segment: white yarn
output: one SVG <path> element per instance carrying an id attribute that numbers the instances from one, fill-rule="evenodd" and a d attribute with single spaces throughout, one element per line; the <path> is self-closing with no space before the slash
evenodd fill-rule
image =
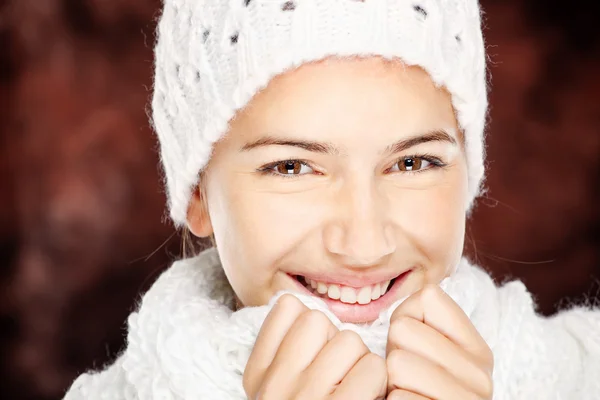
<path id="1" fill-rule="evenodd" d="M 213 145 L 227 130 L 229 119 L 275 76 L 302 64 L 332 56 L 367 56 L 378 55 L 389 59 L 399 58 L 409 65 L 419 65 L 429 73 L 436 84 L 446 87 L 451 94 L 458 121 L 465 134 L 469 180 L 469 208 L 479 192 L 484 173 L 484 156 L 483 135 L 487 105 L 484 46 L 480 25 L 480 12 L 477 0 L 299 0 L 295 1 L 249 0 L 165 0 L 163 13 L 158 26 L 158 39 L 155 50 L 156 74 L 152 106 L 155 129 L 159 138 L 171 217 L 177 226 L 185 224 L 186 212 L 192 189 L 198 182 L 198 174 L 209 161 Z"/>
<path id="2" fill-rule="evenodd" d="M 73 384 L 64 400 L 85 400 L 245 399 L 242 383 L 243 372 L 261 325 L 276 298 L 267 306 L 248 308 L 233 312 L 234 296 L 223 272 L 215 249 L 209 249 L 193 259 L 178 261 L 163 273 L 143 298 L 139 310 L 131 314 L 128 321 L 127 348 L 114 364 L 100 372 L 83 374 Z M 494 352 L 494 400 L 521 399 L 598 399 L 600 392 L 600 311 L 577 308 L 563 312 L 552 318 L 544 318 L 535 314 L 531 297 L 521 282 L 515 281 L 498 288 L 484 271 L 462 259 L 455 274 L 441 282 L 441 287 L 460 305 Z M 372 351 L 384 356 L 390 315 L 399 302 L 381 314 L 378 320 L 369 325 L 342 324 L 318 298 L 297 295 L 308 307 L 323 311 L 341 329 L 356 330 Z"/>

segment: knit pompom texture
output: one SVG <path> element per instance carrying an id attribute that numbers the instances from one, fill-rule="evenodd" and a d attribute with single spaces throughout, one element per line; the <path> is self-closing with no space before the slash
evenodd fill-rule
<path id="1" fill-rule="evenodd" d="M 298 0 L 294 1 L 260 0 L 164 0 L 164 7 L 158 25 L 155 52 L 155 75 L 152 105 L 152 120 L 159 142 L 170 215 L 176 226 L 185 225 L 188 205 L 201 171 L 209 162 L 213 146 L 228 130 L 229 120 L 276 76 L 306 63 L 333 57 L 360 57 L 379 56 L 389 60 L 398 59 L 407 65 L 416 65 L 428 72 L 435 84 L 449 91 L 459 124 L 464 133 L 468 171 L 469 211 L 480 192 L 484 176 L 484 132 L 487 108 L 486 64 L 478 0 Z"/>

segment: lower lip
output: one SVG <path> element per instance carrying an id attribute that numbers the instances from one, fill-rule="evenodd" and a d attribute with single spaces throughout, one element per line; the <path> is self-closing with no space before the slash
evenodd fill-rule
<path id="1" fill-rule="evenodd" d="M 409 270 L 396 278 L 393 284 L 383 296 L 376 300 L 372 300 L 369 304 L 362 305 L 357 303 L 353 304 L 344 303 L 338 300 L 334 300 L 327 297 L 322 297 L 315 294 L 309 290 L 293 276 L 288 275 L 296 284 L 303 294 L 307 294 L 313 296 L 318 297 L 325 301 L 328 307 L 342 322 L 353 323 L 367 323 L 376 320 L 379 316 L 380 312 L 393 304 L 397 299 L 397 295 L 402 284 L 411 271 Z"/>

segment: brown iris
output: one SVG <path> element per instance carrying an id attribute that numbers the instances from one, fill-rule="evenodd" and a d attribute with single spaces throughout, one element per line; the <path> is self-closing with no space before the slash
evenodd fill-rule
<path id="1" fill-rule="evenodd" d="M 420 170 L 422 166 L 422 160 L 418 158 L 407 158 L 398 162 L 398 167 L 400 171 L 411 171 Z"/>
<path id="2" fill-rule="evenodd" d="M 278 164 L 276 167 L 278 173 L 286 175 L 292 174 L 296 174 L 300 172 L 302 165 L 303 164 L 298 161 L 288 161 Z"/>

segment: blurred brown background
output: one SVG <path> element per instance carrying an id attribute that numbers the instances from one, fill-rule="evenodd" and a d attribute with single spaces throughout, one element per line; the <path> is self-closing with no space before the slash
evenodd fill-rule
<path id="1" fill-rule="evenodd" d="M 59 399 L 77 374 L 109 361 L 124 343 L 125 320 L 140 295 L 180 251 L 180 238 L 164 218 L 164 194 L 159 180 L 157 146 L 146 117 L 151 85 L 155 19 L 159 14 L 160 0 L 0 0 L 0 281 L 0 398 L 5 399 Z M 550 1 L 483 0 L 492 81 L 488 193 L 481 201 L 469 229 L 469 253 L 501 280 L 508 276 L 521 277 L 536 296 L 542 313 L 551 314 L 569 302 L 591 301 L 600 295 L 600 100 L 599 1 L 569 3 Z"/>

